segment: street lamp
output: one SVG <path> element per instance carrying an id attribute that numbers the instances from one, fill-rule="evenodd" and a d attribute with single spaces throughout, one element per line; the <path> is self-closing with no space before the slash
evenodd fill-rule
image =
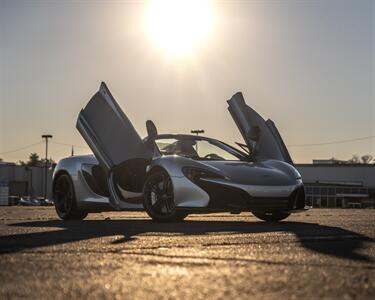
<path id="1" fill-rule="evenodd" d="M 201 133 L 202 133 L 206 132 L 202 129 L 194 129 L 196 130 L 191 130 L 192 135 L 193 134 L 196 134 L 197 136 Z M 196 152 L 198 152 L 198 143 L 196 143 L 196 147 L 194 148 L 196 148 Z"/>
<path id="2" fill-rule="evenodd" d="M 193 134 L 196 134 L 197 136 L 201 133 L 202 133 L 206 132 L 202 129 L 197 129 L 195 130 L 191 130 L 192 135 Z"/>
<path id="3" fill-rule="evenodd" d="M 41 137 L 44 138 L 46 143 L 45 152 L 45 157 L 44 174 L 44 201 L 46 200 L 47 196 L 47 179 L 48 165 L 47 160 L 48 162 L 48 139 L 53 137 L 53 136 L 49 134 L 45 134 Z"/>

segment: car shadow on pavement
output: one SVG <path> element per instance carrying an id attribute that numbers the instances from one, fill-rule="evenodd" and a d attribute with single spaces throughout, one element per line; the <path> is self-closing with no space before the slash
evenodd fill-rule
<path id="1" fill-rule="evenodd" d="M 342 228 L 302 222 L 287 222 L 273 223 L 238 221 L 213 221 L 188 220 L 178 223 L 156 223 L 149 220 L 139 219 L 128 219 L 124 220 L 96 220 L 74 221 L 47 220 L 17 223 L 8 226 L 15 226 L 33 228 L 55 228 L 51 231 L 33 232 L 29 233 L 0 236 L 0 255 L 33 248 L 51 246 L 92 239 L 119 235 L 124 237 L 111 243 L 114 244 L 125 243 L 134 239 L 140 234 L 149 233 L 172 233 L 186 235 L 203 235 L 216 232 L 231 233 L 257 233 L 282 232 L 294 234 L 303 247 L 314 252 L 352 260 L 372 262 L 373 259 L 357 252 L 364 247 L 365 242 L 374 242 L 374 240 L 364 235 L 351 231 Z"/>

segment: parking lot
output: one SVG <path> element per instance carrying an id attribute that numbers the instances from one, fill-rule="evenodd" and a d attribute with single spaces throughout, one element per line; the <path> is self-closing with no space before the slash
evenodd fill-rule
<path id="1" fill-rule="evenodd" d="M 158 298 L 171 299 L 225 299 L 237 298 L 248 299 L 374 299 L 375 295 L 375 223 L 375 209 L 315 209 L 295 215 L 278 224 L 269 224 L 259 221 L 248 212 L 239 215 L 221 214 L 189 216 L 184 223 L 154 224 L 144 213 L 114 212 L 91 215 L 84 221 L 63 222 L 57 219 L 53 207 L 0 207 L 0 299 L 34 298 L 53 299 L 154 299 Z"/>

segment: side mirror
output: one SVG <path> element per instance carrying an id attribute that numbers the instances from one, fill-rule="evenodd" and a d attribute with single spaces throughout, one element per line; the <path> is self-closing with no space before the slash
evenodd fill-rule
<path id="1" fill-rule="evenodd" d="M 259 126 L 252 126 L 250 130 L 248 131 L 247 136 L 252 140 L 256 142 L 258 142 L 260 138 L 260 130 Z"/>
<path id="2" fill-rule="evenodd" d="M 147 137 L 149 141 L 153 141 L 157 138 L 158 134 L 157 129 L 155 125 L 151 120 L 147 120 L 146 122 L 146 126 L 148 137 Z"/>

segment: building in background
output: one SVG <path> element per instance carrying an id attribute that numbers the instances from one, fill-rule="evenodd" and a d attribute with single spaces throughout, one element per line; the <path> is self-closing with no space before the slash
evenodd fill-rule
<path id="1" fill-rule="evenodd" d="M 39 167 L 23 166 L 12 163 L 8 163 L 0 162 L 0 180 L 2 193 L 5 194 L 6 189 L 8 193 L 8 204 L 4 200 L 6 197 L 1 201 L 1 205 L 7 205 L 17 201 L 20 198 L 32 198 L 41 199 L 44 195 L 44 167 Z M 47 179 L 47 198 L 50 198 L 52 193 L 51 183 L 53 170 L 49 168 Z"/>
<path id="2" fill-rule="evenodd" d="M 9 188 L 8 183 L 4 180 L 0 180 L 0 206 L 4 205 L 8 205 L 9 203 Z"/>
<path id="3" fill-rule="evenodd" d="M 295 164 L 300 173 L 305 184 L 306 198 L 307 204 L 316 207 L 355 207 L 362 208 L 375 206 L 375 165 L 371 164 L 351 164 L 329 160 L 314 160 L 314 164 Z"/>

